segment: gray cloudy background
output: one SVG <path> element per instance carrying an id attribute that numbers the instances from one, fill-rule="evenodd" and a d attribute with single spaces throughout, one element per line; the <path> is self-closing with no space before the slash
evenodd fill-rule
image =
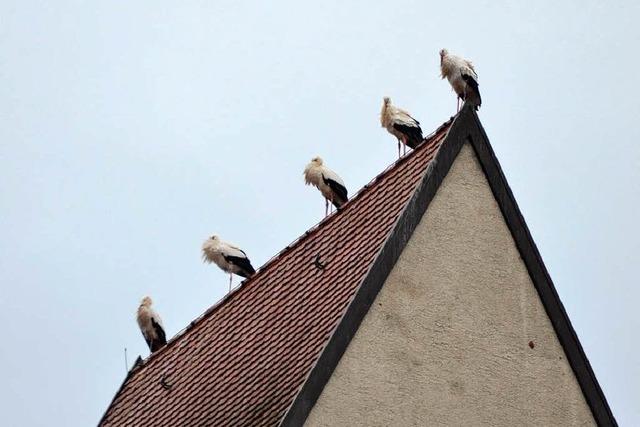
<path id="1" fill-rule="evenodd" d="M 302 168 L 317 153 L 342 175 L 352 195 L 395 159 L 396 142 L 377 122 L 382 98 L 386 94 L 420 120 L 427 134 L 455 113 L 455 98 L 446 82 L 439 79 L 439 48 L 446 47 L 475 61 L 484 103 L 479 115 L 597 376 L 620 425 L 640 425 L 640 367 L 637 336 L 638 267 L 640 250 L 637 221 L 640 172 L 638 59 L 640 2 L 514 2 L 334 1 L 312 2 L 188 1 L 0 1 L 0 322 L 2 330 L 0 408 L 3 426 L 95 426 L 125 376 L 123 348 L 128 347 L 130 365 L 137 354 L 149 354 L 133 317 L 141 296 L 151 294 L 171 337 L 226 293 L 226 275 L 200 261 L 201 240 L 215 232 L 245 248 L 257 267 L 323 217 L 324 203 L 317 192 L 303 185 Z"/>

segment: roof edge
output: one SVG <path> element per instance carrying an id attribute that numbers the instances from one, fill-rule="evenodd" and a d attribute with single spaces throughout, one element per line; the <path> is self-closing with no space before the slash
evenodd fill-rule
<path id="1" fill-rule="evenodd" d="M 368 311 L 456 158 L 465 143 L 470 141 L 507 225 L 553 327 L 595 420 L 599 426 L 618 426 L 616 421 L 545 266 L 486 134 L 475 111 L 466 105 L 455 118 L 436 155 L 427 168 L 426 172 L 384 243 L 381 249 L 317 360 L 279 424 L 283 427 L 303 425 Z"/>
<path id="2" fill-rule="evenodd" d="M 405 206 L 362 282 L 359 286 L 341 318 L 293 401 L 284 415 L 279 426 L 302 426 L 356 332 L 418 224 L 458 154 L 466 137 L 464 131 L 469 121 L 469 109 L 463 109 L 454 119 L 433 160 L 429 163 L 423 176 L 410 199 Z"/>
<path id="3" fill-rule="evenodd" d="M 618 426 L 616 421 L 584 350 L 573 327 L 526 223 L 486 134 L 478 117 L 474 112 L 471 117 L 472 125 L 469 130 L 469 137 L 496 200 L 530 276 L 567 358 L 594 418 L 599 426 Z"/>

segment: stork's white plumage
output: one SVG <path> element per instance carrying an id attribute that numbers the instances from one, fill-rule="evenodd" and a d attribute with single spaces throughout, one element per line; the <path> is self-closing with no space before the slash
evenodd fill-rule
<path id="1" fill-rule="evenodd" d="M 338 210 L 348 201 L 348 193 L 345 185 L 342 179 L 333 171 L 324 165 L 322 158 L 318 157 L 314 157 L 311 161 L 305 168 L 303 173 L 306 185 L 312 185 L 319 189 L 322 194 L 325 198 L 325 217 L 328 213 L 329 205 L 330 201 Z"/>
<path id="2" fill-rule="evenodd" d="M 166 337 L 161 318 L 151 307 L 152 303 L 152 299 L 148 296 L 144 296 L 137 311 L 137 321 L 144 338 L 148 345 L 150 350 L 152 353 L 156 351 L 166 344 Z"/>
<path id="3" fill-rule="evenodd" d="M 233 273 L 246 278 L 250 277 L 256 272 L 245 252 L 236 246 L 230 243 L 222 241 L 218 236 L 213 235 L 202 244 L 203 260 L 209 263 L 214 263 L 222 270 L 230 274 L 229 291 L 231 289 Z"/>
<path id="4" fill-rule="evenodd" d="M 404 151 L 406 154 L 406 146 L 414 148 L 423 141 L 423 137 L 419 122 L 415 119 L 406 111 L 393 105 L 389 97 L 384 97 L 380 118 L 381 126 L 387 129 L 389 133 L 396 137 L 398 141 L 398 157 L 402 156 L 400 152 L 402 142 Z"/>
<path id="5" fill-rule="evenodd" d="M 477 110 L 481 105 L 481 97 L 479 91 L 478 77 L 473 65 L 470 61 L 456 55 L 451 54 L 445 49 L 440 50 L 441 64 L 441 75 L 442 79 L 446 78 L 456 93 L 458 98 L 458 111 L 459 109 L 459 100 L 467 101 Z"/>

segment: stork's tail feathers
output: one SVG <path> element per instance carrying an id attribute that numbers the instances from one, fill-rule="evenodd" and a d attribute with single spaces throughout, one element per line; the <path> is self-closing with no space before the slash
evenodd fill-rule
<path id="1" fill-rule="evenodd" d="M 152 353 L 160 349 L 165 345 L 166 345 L 166 338 L 162 337 L 152 341 L 150 345 L 150 349 Z"/>
<path id="2" fill-rule="evenodd" d="M 255 272 L 255 270 L 248 258 L 239 256 L 230 256 L 228 255 L 224 257 L 227 262 L 237 267 L 233 272 L 242 277 L 247 278 L 251 277 Z"/>
<path id="3" fill-rule="evenodd" d="M 343 206 L 349 200 L 343 198 L 339 196 L 337 196 L 333 198 L 332 203 L 337 209 L 341 209 Z"/>
<path id="4" fill-rule="evenodd" d="M 255 274 L 255 270 L 251 264 L 250 264 L 247 259 L 247 264 L 242 266 L 242 271 L 239 271 L 238 274 L 239 275 L 245 278 L 249 278 L 253 276 Z"/>

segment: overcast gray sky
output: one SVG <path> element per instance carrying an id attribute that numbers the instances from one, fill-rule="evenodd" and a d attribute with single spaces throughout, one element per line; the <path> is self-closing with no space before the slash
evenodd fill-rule
<path id="1" fill-rule="evenodd" d="M 151 293 L 171 337 L 226 293 L 226 275 L 200 261 L 200 242 L 214 232 L 244 248 L 257 267 L 323 217 L 324 203 L 316 191 L 304 186 L 301 173 L 309 158 L 319 153 L 344 179 L 352 194 L 395 159 L 396 141 L 379 126 L 378 116 L 383 95 L 388 95 L 418 118 L 428 134 L 455 112 L 455 98 L 446 82 L 438 79 L 440 47 L 473 59 L 479 74 L 483 101 L 480 117 L 600 383 L 621 425 L 640 425 L 640 371 L 637 310 L 639 253 L 638 227 L 640 164 L 638 59 L 640 2 L 520 2 L 330 1 L 316 2 L 188 1 L 0 1 L 0 322 L 2 326 L 0 407 L 4 426 L 95 426 L 125 376 L 123 348 L 128 347 L 129 359 L 149 353 L 133 318 L 140 298 Z"/>

